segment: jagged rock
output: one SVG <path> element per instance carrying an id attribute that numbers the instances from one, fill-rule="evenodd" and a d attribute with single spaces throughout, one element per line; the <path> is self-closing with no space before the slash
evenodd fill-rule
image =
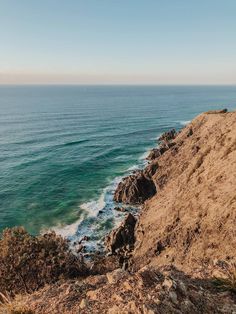
<path id="1" fill-rule="evenodd" d="M 156 187 L 152 179 L 152 177 L 156 172 L 158 168 L 158 163 L 151 163 L 143 170 L 138 170 L 133 174 L 123 179 L 119 184 L 114 194 L 114 201 L 118 202 L 122 202 L 128 204 L 142 204 L 146 200 L 155 195 L 156 191 Z M 158 148 L 152 149 L 146 160 L 154 160 L 164 154 L 168 150 L 176 144 L 173 140 L 177 134 L 174 128 L 168 132 L 163 133 L 159 140 L 161 143 Z"/>
<path id="2" fill-rule="evenodd" d="M 176 137 L 177 134 L 175 129 L 173 129 L 171 130 L 166 132 L 161 135 L 158 140 L 160 141 L 167 142 L 171 141 L 172 140 Z"/>
<path id="3" fill-rule="evenodd" d="M 226 109 L 218 110 L 211 110 L 204 113 L 208 114 L 216 114 L 227 113 L 228 110 L 225 108 Z"/>
<path id="4" fill-rule="evenodd" d="M 135 241 L 134 234 L 134 230 L 136 223 L 136 219 L 130 212 L 126 217 L 125 219 L 119 227 L 111 231 L 105 240 L 105 244 L 108 251 L 110 251 L 113 255 L 116 251 L 116 250 L 126 246 L 132 247 Z"/>
<path id="5" fill-rule="evenodd" d="M 189 137 L 193 135 L 193 129 L 190 127 L 189 131 L 188 129 L 187 137 Z"/>
<path id="6" fill-rule="evenodd" d="M 159 139 L 157 140 L 161 142 L 158 148 L 153 148 L 150 152 L 146 159 L 149 160 L 154 160 L 162 155 L 172 147 L 175 145 L 175 142 L 173 142 L 173 138 L 174 140 L 177 134 L 174 128 L 168 132 L 163 133 Z"/>
<path id="7" fill-rule="evenodd" d="M 114 210 L 122 212 L 126 212 L 127 211 L 126 208 L 122 207 L 114 207 Z"/>
<path id="8" fill-rule="evenodd" d="M 149 160 L 153 160 L 161 156 L 161 152 L 159 148 L 153 148 L 150 152 L 146 159 Z"/>
<path id="9" fill-rule="evenodd" d="M 146 159 L 149 160 L 154 160 L 158 158 L 162 155 L 172 147 L 176 144 L 173 142 L 169 142 L 167 143 L 163 143 L 158 147 L 160 148 L 156 148 L 152 149 Z"/>
<path id="10" fill-rule="evenodd" d="M 156 193 L 156 188 L 154 183 L 151 178 L 147 177 L 143 171 L 138 171 L 138 172 L 123 179 L 119 184 L 115 192 L 114 197 L 114 201 L 118 202 L 122 202 L 128 204 L 141 204 L 146 200 L 151 197 Z"/>
<path id="11" fill-rule="evenodd" d="M 158 169 L 159 166 L 157 162 L 155 161 L 151 163 L 144 169 L 144 174 L 148 177 L 150 178 L 155 174 Z"/>

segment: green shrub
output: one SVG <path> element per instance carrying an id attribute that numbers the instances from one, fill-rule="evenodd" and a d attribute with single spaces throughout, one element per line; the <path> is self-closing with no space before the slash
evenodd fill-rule
<path id="1" fill-rule="evenodd" d="M 11 294 L 20 293 L 30 293 L 47 284 L 53 283 L 60 279 L 74 278 L 74 277 L 86 275 L 87 270 L 81 256 L 80 258 L 74 255 L 69 248 L 69 244 L 67 240 L 57 235 L 53 232 L 35 237 L 27 233 L 23 227 L 16 227 L 11 229 L 8 228 L 3 231 L 0 241 L 0 291 L 5 292 L 10 292 Z"/>

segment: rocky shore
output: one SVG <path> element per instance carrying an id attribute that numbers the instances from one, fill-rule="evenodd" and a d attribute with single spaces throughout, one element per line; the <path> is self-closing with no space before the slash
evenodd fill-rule
<path id="1" fill-rule="evenodd" d="M 134 172 L 119 183 L 114 194 L 114 200 L 118 203 L 117 210 L 125 211 L 121 204 L 143 205 L 137 216 L 127 212 L 124 221 L 105 238 L 106 255 L 96 253 L 87 266 L 89 270 L 87 277 L 70 280 L 60 280 L 29 295 L 19 297 L 17 302 L 27 306 L 33 311 L 28 313 L 71 313 L 145 314 L 164 313 L 236 313 L 236 265 L 236 235 L 235 231 L 236 213 L 236 112 L 228 112 L 224 110 L 207 112 L 200 115 L 178 133 L 174 130 L 165 133 L 159 138 L 157 147 L 152 150 L 147 158 L 149 162 L 144 169 Z"/>

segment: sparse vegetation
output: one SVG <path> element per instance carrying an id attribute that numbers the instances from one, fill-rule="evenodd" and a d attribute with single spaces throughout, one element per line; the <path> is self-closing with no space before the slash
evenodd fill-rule
<path id="1" fill-rule="evenodd" d="M 16 300 L 12 300 L 10 296 L 8 294 L 4 295 L 4 294 L 0 292 L 0 313 L 3 314 L 34 314 L 34 313 L 29 307 L 22 303 L 19 299 L 19 296 Z"/>
<path id="2" fill-rule="evenodd" d="M 231 264 L 233 265 L 228 265 L 228 267 L 227 267 L 222 275 L 222 277 L 214 277 L 213 280 L 213 284 L 219 289 L 225 291 L 231 291 L 235 293 L 236 293 L 236 264 Z"/>
<path id="3" fill-rule="evenodd" d="M 69 244 L 67 240 L 57 235 L 53 232 L 46 234 L 37 236 L 33 236 L 27 233 L 23 227 L 16 227 L 11 229 L 8 228 L 3 231 L 0 241 L 0 292 L 8 292 L 12 295 L 19 293 L 30 293 L 42 287 L 46 284 L 52 283 L 60 279 L 72 278 L 85 275 L 87 271 L 86 267 L 82 259 L 74 255 L 69 248 Z"/>

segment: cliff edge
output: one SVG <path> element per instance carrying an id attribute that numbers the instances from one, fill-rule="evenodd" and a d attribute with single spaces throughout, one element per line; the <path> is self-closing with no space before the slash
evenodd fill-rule
<path id="1" fill-rule="evenodd" d="M 146 202 L 140 216 L 136 232 L 136 241 L 133 262 L 136 269 L 147 264 L 158 265 L 172 264 L 180 269 L 190 273 L 208 265 L 217 260 L 221 260 L 235 262 L 236 256 L 235 250 L 236 246 L 236 231 L 235 227 L 236 217 L 236 112 L 227 113 L 220 111 L 212 111 L 199 115 L 174 138 L 175 145 L 156 159 L 159 166 L 152 178 L 156 186 L 157 194 Z"/>

